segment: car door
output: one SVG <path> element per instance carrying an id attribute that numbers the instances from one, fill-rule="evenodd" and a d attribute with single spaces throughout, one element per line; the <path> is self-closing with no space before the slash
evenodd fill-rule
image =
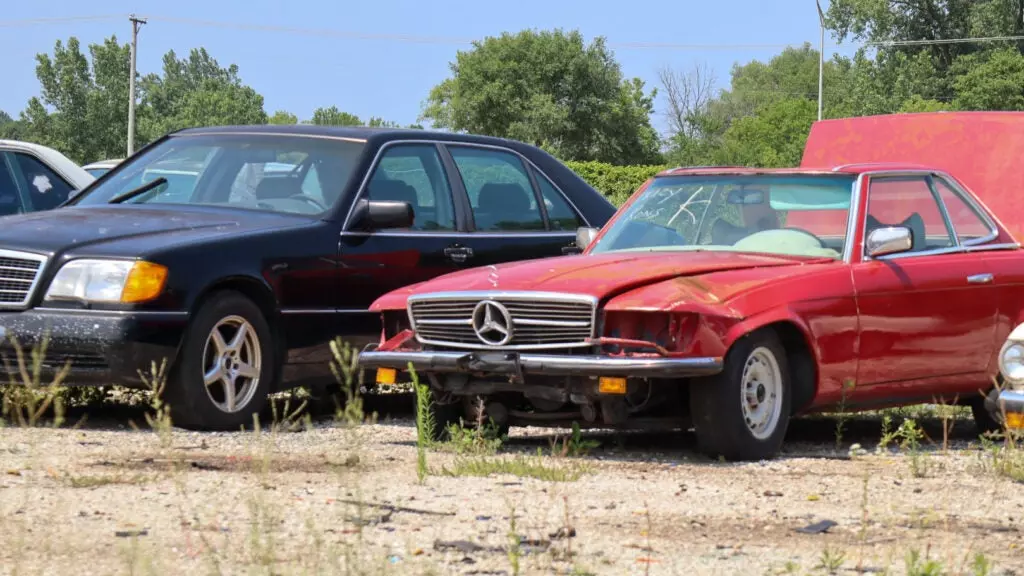
<path id="1" fill-rule="evenodd" d="M 395 142 L 384 145 L 358 198 L 374 201 L 405 201 L 413 205 L 414 225 L 409 229 L 366 232 L 356 231 L 353 222 L 342 235 L 339 250 L 340 305 L 341 335 L 354 340 L 366 335 L 378 338 L 380 328 L 378 315 L 369 313 L 368 308 L 372 302 L 389 291 L 457 270 L 465 266 L 465 260 L 458 256 L 460 222 L 451 185 L 439 145 L 428 142 Z"/>
<path id="2" fill-rule="evenodd" d="M 860 324 L 858 386 L 893 385 L 892 395 L 909 397 L 935 393 L 939 390 L 917 388 L 921 381 L 979 373 L 986 369 L 993 347 L 993 329 L 998 306 L 993 279 L 983 257 L 964 251 L 931 176 L 923 174 L 908 176 L 874 176 L 869 179 L 864 238 L 876 227 L 891 225 L 907 226 L 912 230 L 913 244 L 910 251 L 872 258 L 862 251 L 852 267 Z"/>
<path id="3" fill-rule="evenodd" d="M 513 261 L 556 256 L 570 253 L 575 246 L 575 233 L 582 220 L 562 194 L 545 175 L 513 151 L 496 147 L 449 143 L 445 146 L 458 175 L 457 190 L 464 193 L 468 206 L 470 233 L 454 249 L 462 260 L 473 266 L 484 266 Z"/>

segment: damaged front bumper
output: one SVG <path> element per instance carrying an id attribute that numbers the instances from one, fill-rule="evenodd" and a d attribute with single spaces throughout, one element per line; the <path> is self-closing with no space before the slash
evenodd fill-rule
<path id="1" fill-rule="evenodd" d="M 722 358 L 710 357 L 669 357 L 649 356 L 617 357 L 606 355 L 565 355 L 522 353 L 498 351 L 406 351 L 402 350 L 378 351 L 372 347 L 359 353 L 358 364 L 364 368 L 390 368 L 398 370 L 408 370 L 410 364 L 415 371 L 426 373 L 482 373 L 506 375 L 512 377 L 530 374 L 553 376 L 615 376 L 635 378 L 674 378 L 708 376 L 721 372 L 723 367 Z"/>

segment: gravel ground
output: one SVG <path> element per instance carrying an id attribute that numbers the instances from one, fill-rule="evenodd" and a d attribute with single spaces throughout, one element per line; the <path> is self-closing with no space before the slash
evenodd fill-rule
<path id="1" fill-rule="evenodd" d="M 1022 526 L 1024 487 L 987 470 L 985 452 L 972 445 L 970 422 L 958 424 L 950 451 L 931 449 L 917 456 L 896 452 L 848 457 L 846 448 L 836 451 L 831 422 L 797 421 L 784 456 L 769 462 L 734 464 L 713 463 L 694 454 L 689 434 L 614 436 L 597 432 L 583 435 L 602 444 L 583 458 L 551 457 L 551 431 L 516 428 L 498 457 L 459 456 L 443 451 L 427 451 L 427 466 L 435 472 L 467 462 L 532 458 L 540 448 L 546 468 L 583 473 L 576 481 L 553 482 L 508 474 L 483 477 L 432 475 L 418 482 L 415 426 L 409 416 L 349 430 L 326 421 L 302 432 L 203 434 L 175 430 L 165 435 L 131 429 L 124 414 L 112 421 L 75 429 L 7 428 L 0 433 L 0 571 L 6 574 L 335 574 L 709 574 L 822 573 L 833 558 L 841 571 L 906 573 L 905 558 L 914 550 L 941 564 L 946 573 L 971 573 L 975 554 L 980 553 L 994 566 L 990 574 L 1024 574 Z M 871 448 L 879 436 L 877 420 L 854 420 L 844 438 Z M 796 530 L 826 519 L 836 523 L 824 533 L 806 534 Z"/>

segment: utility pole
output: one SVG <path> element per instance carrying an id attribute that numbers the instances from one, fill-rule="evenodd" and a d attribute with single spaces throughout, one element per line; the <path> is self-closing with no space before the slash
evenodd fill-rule
<path id="1" fill-rule="evenodd" d="M 129 18 L 132 25 L 132 40 L 130 50 L 129 104 L 128 119 L 127 152 L 127 156 L 131 156 L 134 151 L 135 130 L 136 78 L 137 40 L 139 27 L 146 23 L 146 19 L 138 18 L 132 13 Z"/>
<path id="2" fill-rule="evenodd" d="M 825 17 L 820 4 L 820 0 L 816 0 L 816 4 L 819 16 L 820 30 L 819 59 L 818 99 L 818 121 L 822 120 L 823 110 L 823 73 L 824 51 L 825 23 Z"/>

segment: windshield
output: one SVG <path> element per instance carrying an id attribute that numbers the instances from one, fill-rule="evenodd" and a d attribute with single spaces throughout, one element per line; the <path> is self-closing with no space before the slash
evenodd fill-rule
<path id="1" fill-rule="evenodd" d="M 174 136 L 121 165 L 108 179 L 90 188 L 72 203 L 83 206 L 104 204 L 154 180 L 163 179 L 153 189 L 127 199 L 124 203 L 147 203 L 224 206 L 286 213 L 318 215 L 333 207 L 351 175 L 366 143 L 357 141 L 271 134 L 246 135 L 208 134 L 196 136 Z"/>
<path id="2" fill-rule="evenodd" d="M 855 178 L 847 175 L 751 175 L 693 176 L 658 177 L 612 224 L 591 250 L 591 254 L 624 251 L 669 251 L 708 250 L 771 253 L 795 256 L 841 258 L 846 240 L 847 221 Z"/>

